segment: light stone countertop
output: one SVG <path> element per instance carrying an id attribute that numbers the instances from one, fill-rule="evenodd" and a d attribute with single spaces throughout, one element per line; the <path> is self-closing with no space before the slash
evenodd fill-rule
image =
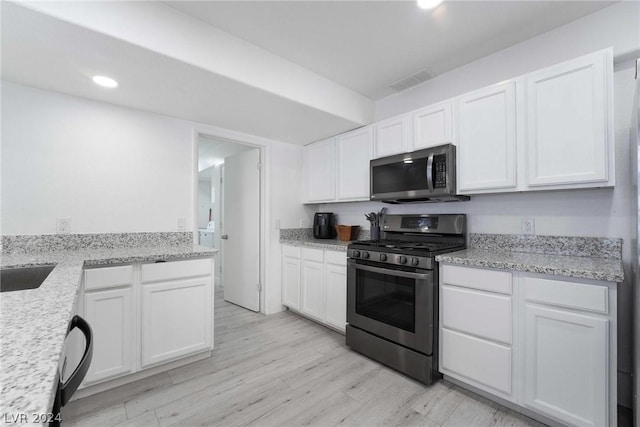
<path id="1" fill-rule="evenodd" d="M 217 254 L 219 250 L 195 245 L 159 246 L 43 252 L 27 254 L 2 254 L 1 266 L 7 268 L 52 264 L 57 265 L 38 289 L 0 293 L 0 379 L 1 390 L 0 416 L 4 422 L 25 413 L 29 424 L 33 419 L 33 414 L 46 414 L 51 412 L 58 379 L 58 366 L 61 360 L 68 325 L 74 313 L 76 299 L 80 286 L 83 266 L 99 266 L 154 261 L 158 259 L 168 260 L 207 257 Z"/>
<path id="2" fill-rule="evenodd" d="M 314 248 L 323 249 L 346 252 L 347 250 L 347 246 L 353 242 L 349 241 L 343 241 L 335 239 L 323 239 L 306 238 L 302 239 L 281 239 L 279 243 L 289 245 Z"/>
<path id="3" fill-rule="evenodd" d="M 623 265 L 621 259 L 614 259 L 579 256 L 575 256 L 521 252 L 511 252 L 480 249 L 468 249 L 436 256 L 437 261 L 447 263 L 514 271 L 530 272 L 553 275 L 588 279 L 621 283 L 624 279 Z"/>

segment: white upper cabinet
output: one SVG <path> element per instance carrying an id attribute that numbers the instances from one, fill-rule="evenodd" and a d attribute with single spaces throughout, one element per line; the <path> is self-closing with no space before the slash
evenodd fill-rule
<path id="1" fill-rule="evenodd" d="M 398 116 L 304 147 L 305 203 L 369 200 L 369 162 L 371 158 L 378 158 L 450 143 L 457 145 L 457 185 L 459 194 L 499 193 L 504 192 L 571 189 L 595 187 L 611 187 L 615 185 L 613 102 L 613 52 L 610 48 L 531 73 Z"/>
<path id="2" fill-rule="evenodd" d="M 417 110 L 412 113 L 413 129 L 413 145 L 412 150 L 417 150 L 429 147 L 453 142 L 452 117 L 452 101 L 447 101 Z"/>
<path id="3" fill-rule="evenodd" d="M 516 99 L 515 82 L 511 81 L 478 90 L 460 97 L 456 101 L 458 191 L 462 193 L 469 192 L 492 192 L 508 189 L 514 192 L 516 185 L 516 145 L 517 141 L 516 122 Z"/>
<path id="4" fill-rule="evenodd" d="M 406 152 L 411 151 L 412 144 L 410 132 L 411 132 L 411 114 L 403 115 L 384 120 L 375 124 L 375 138 L 373 158 L 379 158 Z"/>
<path id="5" fill-rule="evenodd" d="M 613 156 L 612 85 L 612 51 L 608 49 L 526 75 L 526 107 L 527 187 L 572 188 L 614 185 Z"/>
<path id="6" fill-rule="evenodd" d="M 336 137 L 337 157 L 337 200 L 369 200 L 370 190 L 370 184 L 369 180 L 370 170 L 370 164 L 373 141 L 373 126 L 368 126 L 340 135 Z"/>
<path id="7" fill-rule="evenodd" d="M 336 146 L 335 137 L 308 145 L 303 148 L 304 152 L 303 163 L 306 185 L 306 194 L 304 200 L 310 202 L 315 202 L 334 201 L 336 194 Z"/>

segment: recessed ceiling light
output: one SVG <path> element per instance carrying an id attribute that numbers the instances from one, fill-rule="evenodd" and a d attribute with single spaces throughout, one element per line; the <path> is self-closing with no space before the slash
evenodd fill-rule
<path id="1" fill-rule="evenodd" d="M 111 78 L 104 76 L 97 75 L 92 78 L 93 82 L 101 86 L 109 88 L 114 88 L 118 86 L 118 82 L 115 80 Z"/>
<path id="2" fill-rule="evenodd" d="M 417 0 L 417 5 L 422 9 L 431 9 L 436 7 L 443 1 L 441 0 Z"/>

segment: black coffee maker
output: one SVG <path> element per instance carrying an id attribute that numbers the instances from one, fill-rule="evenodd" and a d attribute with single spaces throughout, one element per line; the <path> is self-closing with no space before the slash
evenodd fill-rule
<path id="1" fill-rule="evenodd" d="M 313 234 L 314 238 L 319 239 L 331 239 L 336 237 L 335 222 L 335 218 L 333 213 L 323 212 L 325 213 L 315 213 L 314 217 L 313 230 Z"/>

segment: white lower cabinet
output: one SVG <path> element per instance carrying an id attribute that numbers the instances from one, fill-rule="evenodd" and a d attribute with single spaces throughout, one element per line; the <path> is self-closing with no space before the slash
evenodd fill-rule
<path id="1" fill-rule="evenodd" d="M 94 340 L 93 360 L 82 386 L 89 386 L 142 371 L 153 366 L 210 350 L 213 342 L 213 259 L 201 259 L 85 269 L 82 290 L 82 309 L 78 312 L 91 324 Z"/>
<path id="2" fill-rule="evenodd" d="M 283 245 L 282 250 L 282 304 L 296 310 L 300 310 L 300 292 L 301 270 L 301 249 L 297 247 Z"/>
<path id="3" fill-rule="evenodd" d="M 282 304 L 299 313 L 319 322 L 344 332 L 346 324 L 346 252 L 282 245 Z"/>
<path id="4" fill-rule="evenodd" d="M 607 426 L 608 364 L 608 320 L 597 317 L 525 304 L 524 365 L 525 370 L 524 381 L 525 386 L 523 403 L 527 407 L 552 416 L 567 423 L 578 425 L 599 426 Z"/>
<path id="5" fill-rule="evenodd" d="M 480 389 L 492 395 L 508 400 L 525 409 L 564 424 L 584 426 L 616 426 L 616 283 L 582 280 L 539 274 L 510 272 L 442 264 L 440 286 L 440 369 L 446 376 Z M 513 279 L 512 293 L 505 285 L 505 274 Z"/>
<path id="6" fill-rule="evenodd" d="M 300 311 L 305 314 L 319 320 L 323 320 L 324 302 L 324 251 L 316 249 L 303 248 L 302 252 L 301 273 L 302 271 L 301 282 L 301 304 Z"/>
<path id="7" fill-rule="evenodd" d="M 513 381 L 513 302 L 511 273 L 472 269 L 456 266 L 442 269 L 440 292 L 440 362 L 442 372 L 467 382 L 476 387 L 497 395 L 507 400 L 516 401 L 516 396 Z"/>
<path id="8" fill-rule="evenodd" d="M 100 291 L 85 294 L 84 301 L 85 319 L 91 326 L 94 339 L 94 348 L 93 355 L 89 370 L 85 378 L 85 383 L 92 383 L 130 373 L 135 372 L 134 345 L 134 326 L 135 320 L 133 308 L 133 294 L 131 286 L 125 288 Z"/>
<path id="9" fill-rule="evenodd" d="M 325 251 L 325 322 L 342 331 L 345 331 L 346 321 L 346 283 L 347 279 L 346 262 L 346 254 L 342 252 L 337 252 Z"/>
<path id="10" fill-rule="evenodd" d="M 188 280 L 165 282 L 143 285 L 141 297 L 142 303 L 142 367 L 146 367 L 175 359 L 182 356 L 211 348 L 212 338 L 212 291 L 210 278 L 200 278 Z"/>

